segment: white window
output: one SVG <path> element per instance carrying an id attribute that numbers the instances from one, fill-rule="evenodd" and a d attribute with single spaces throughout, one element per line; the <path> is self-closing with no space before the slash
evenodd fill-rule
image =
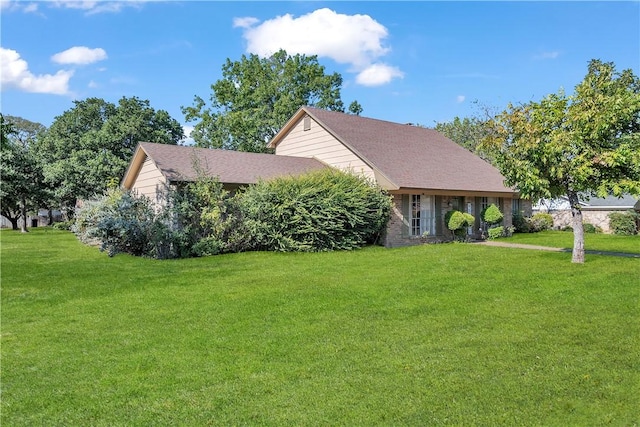
<path id="1" fill-rule="evenodd" d="M 432 196 L 416 195 L 410 195 L 410 232 L 412 236 L 421 236 L 427 233 L 431 235 L 435 234 L 434 198 Z"/>

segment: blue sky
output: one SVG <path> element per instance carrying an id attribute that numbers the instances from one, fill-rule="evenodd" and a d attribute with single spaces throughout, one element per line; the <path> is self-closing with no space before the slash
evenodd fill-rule
<path id="1" fill-rule="evenodd" d="M 586 73 L 588 60 L 595 58 L 615 63 L 619 71 L 628 68 L 640 75 L 640 2 L 336 2 L 314 1 L 280 2 L 133 1 L 123 2 L 80 1 L 1 1 L 2 112 L 50 125 L 56 117 L 73 106 L 72 100 L 97 97 L 113 102 L 126 95 L 149 100 L 153 108 L 166 110 L 176 119 L 186 125 L 180 106 L 192 105 L 194 95 L 209 99 L 210 85 L 220 78 L 225 59 L 238 60 L 246 53 L 265 55 L 281 46 L 291 53 L 317 54 L 328 72 L 339 72 L 343 77 L 342 98 L 346 106 L 355 99 L 364 107 L 363 116 L 404 123 L 408 122 L 426 125 L 472 115 L 479 110 L 473 101 L 500 110 L 508 104 L 537 100 L 562 88 L 569 94 Z"/>

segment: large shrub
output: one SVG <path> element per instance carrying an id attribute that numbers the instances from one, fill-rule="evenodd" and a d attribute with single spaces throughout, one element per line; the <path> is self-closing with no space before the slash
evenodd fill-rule
<path id="1" fill-rule="evenodd" d="M 151 250 L 153 243 L 151 235 L 155 227 L 154 220 L 155 214 L 150 200 L 120 189 L 107 189 L 103 196 L 85 201 L 82 206 L 76 210 L 75 219 L 72 230 L 82 242 L 93 244 L 100 244 L 100 248 L 112 256 L 117 253 L 122 252 L 138 255 L 147 255 Z"/>
<path id="2" fill-rule="evenodd" d="M 385 192 L 365 178 L 357 175 L 332 169 L 328 169 L 294 177 L 283 177 L 268 181 L 263 181 L 247 188 L 239 199 L 245 230 L 251 238 L 251 248 L 259 250 L 290 251 L 318 251 L 356 248 L 368 243 L 376 242 L 385 228 L 391 208 L 391 199 Z"/>
<path id="3" fill-rule="evenodd" d="M 176 189 L 167 189 L 165 197 L 160 206 L 156 206 L 147 198 L 119 189 L 110 189 L 102 196 L 84 202 L 83 206 L 77 210 L 72 231 L 84 242 L 97 244 L 111 256 L 119 252 L 162 259 L 212 255 L 224 252 L 241 250 L 248 245 L 239 243 L 247 240 L 243 235 L 241 239 L 234 237 L 243 230 L 234 214 L 234 201 L 217 180 L 203 176 Z"/>
<path id="4" fill-rule="evenodd" d="M 637 226 L 638 214 L 632 211 L 626 212 L 613 212 L 608 215 L 609 219 L 609 225 L 614 234 L 623 235 L 635 235 L 638 231 Z"/>
<path id="5" fill-rule="evenodd" d="M 237 252 L 246 248 L 245 237 L 239 239 L 235 237 L 242 229 L 238 214 L 236 201 L 216 178 L 201 175 L 196 181 L 187 183 L 168 192 L 167 201 L 161 215 L 163 222 L 170 224 L 179 252 L 178 256 L 182 257 L 214 255 L 225 252 Z"/>

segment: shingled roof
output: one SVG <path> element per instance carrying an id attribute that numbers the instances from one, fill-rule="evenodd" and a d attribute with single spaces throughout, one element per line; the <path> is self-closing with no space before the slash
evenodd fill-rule
<path id="1" fill-rule="evenodd" d="M 278 143 L 304 115 L 308 115 L 372 168 L 386 177 L 399 189 L 418 189 L 505 193 L 514 193 L 514 189 L 506 187 L 503 183 L 505 179 L 497 169 L 474 154 L 432 129 L 368 118 L 309 107 L 302 107 L 269 144 L 271 148 L 276 147 Z"/>
<path id="2" fill-rule="evenodd" d="M 201 168 L 203 172 L 211 176 L 217 176 L 222 183 L 243 185 L 256 183 L 261 179 L 269 179 L 281 176 L 296 175 L 328 167 L 316 159 L 243 152 L 172 145 L 144 142 L 139 144 L 132 161 L 123 179 L 123 186 L 127 188 L 131 187 L 143 163 L 148 156 L 169 182 L 194 181 L 198 175 L 197 168 Z"/>

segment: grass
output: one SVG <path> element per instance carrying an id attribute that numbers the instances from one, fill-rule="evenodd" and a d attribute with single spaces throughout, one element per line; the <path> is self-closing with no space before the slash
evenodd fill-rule
<path id="1" fill-rule="evenodd" d="M 390 250 L 374 247 L 358 251 L 308 254 L 250 253 L 174 261 L 158 261 L 121 255 L 112 258 L 80 243 L 69 233 L 39 228 L 28 234 L 1 232 L 2 313 L 2 426 L 286 425 L 480 425 L 531 426 L 637 425 L 640 421 L 640 359 L 639 260 L 589 255 L 584 265 L 570 264 L 570 254 L 456 244 L 430 245 Z"/>
<path id="2" fill-rule="evenodd" d="M 585 249 L 590 250 L 633 253 L 640 254 L 640 235 L 635 235 L 631 236 L 585 233 Z M 516 233 L 512 237 L 499 240 L 509 242 L 571 249 L 573 246 L 573 232 L 558 231 L 546 231 L 538 233 Z"/>

